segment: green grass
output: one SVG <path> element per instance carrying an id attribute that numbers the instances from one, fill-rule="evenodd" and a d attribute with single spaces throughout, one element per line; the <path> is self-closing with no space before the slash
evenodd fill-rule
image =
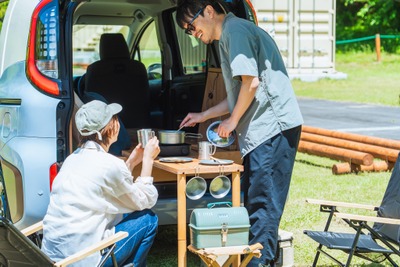
<path id="1" fill-rule="evenodd" d="M 293 233 L 293 242 L 295 257 L 295 266 L 311 266 L 314 257 L 317 244 L 302 233 L 306 229 L 322 231 L 327 218 L 326 213 L 319 212 L 319 206 L 306 204 L 305 199 L 310 198 L 322 199 L 375 205 L 379 205 L 390 177 L 390 172 L 379 172 L 339 175 L 333 175 L 331 169 L 337 161 L 305 154 L 298 153 L 296 159 L 289 195 L 282 219 L 280 228 Z M 340 101 L 351 101 L 363 103 L 370 103 L 394 106 L 399 106 L 400 82 L 400 55 L 383 54 L 381 62 L 377 63 L 375 54 L 354 54 L 336 55 L 336 70 L 349 74 L 347 80 L 330 80 L 326 79 L 311 83 L 295 80 L 293 83 L 297 96 Z M 160 232 L 150 254 L 148 266 L 177 266 L 177 254 L 176 227 L 171 226 L 167 227 L 160 227 Z M 188 267 L 200 266 L 200 261 L 188 251 Z M 333 229 L 349 231 L 348 227 L 342 222 L 334 220 Z M 334 266 L 332 261 L 321 255 L 318 266 Z M 355 257 L 352 265 L 376 266 Z M 342 212 L 376 215 L 365 211 L 347 209 L 341 209 Z M 342 253 L 335 253 L 343 262 L 347 256 Z M 386 262 L 384 266 L 391 266 Z"/>
<path id="2" fill-rule="evenodd" d="M 299 79 L 292 82 L 296 95 L 300 97 L 307 97 L 339 101 L 350 101 L 362 103 L 370 103 L 394 106 L 400 106 L 400 55 L 382 53 L 381 62 L 376 62 L 376 54 L 354 53 L 338 54 L 336 57 L 336 70 L 347 74 L 348 78 L 343 80 L 323 79 L 316 82 L 301 82 Z"/>

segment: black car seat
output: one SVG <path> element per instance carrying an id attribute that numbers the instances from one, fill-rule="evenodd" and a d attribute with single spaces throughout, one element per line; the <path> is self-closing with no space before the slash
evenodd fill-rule
<path id="1" fill-rule="evenodd" d="M 97 93 L 104 97 L 110 103 L 118 103 L 122 105 L 123 109 L 120 116 L 126 128 L 138 128 L 149 127 L 150 123 L 150 98 L 149 85 L 146 68 L 142 62 L 131 59 L 127 44 L 122 34 L 118 33 L 106 33 L 101 35 L 99 48 L 100 52 L 100 59 L 88 66 L 84 81 L 85 85 L 84 91 Z"/>

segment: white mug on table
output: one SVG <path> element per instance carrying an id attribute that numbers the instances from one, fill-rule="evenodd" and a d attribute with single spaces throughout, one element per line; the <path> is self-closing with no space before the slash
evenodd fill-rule
<path id="1" fill-rule="evenodd" d="M 216 150 L 216 146 L 207 141 L 202 141 L 198 143 L 198 159 L 201 160 L 207 160 L 211 159 L 211 156 L 215 154 Z"/>

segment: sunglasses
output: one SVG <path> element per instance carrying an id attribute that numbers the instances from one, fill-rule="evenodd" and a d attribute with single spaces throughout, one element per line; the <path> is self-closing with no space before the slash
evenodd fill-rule
<path id="1" fill-rule="evenodd" d="M 200 9 L 194 16 L 188 24 L 186 30 L 185 28 L 185 33 L 189 35 L 191 35 L 194 30 L 195 32 L 195 28 L 192 24 L 197 17 L 201 14 L 205 7 L 204 7 Z"/>

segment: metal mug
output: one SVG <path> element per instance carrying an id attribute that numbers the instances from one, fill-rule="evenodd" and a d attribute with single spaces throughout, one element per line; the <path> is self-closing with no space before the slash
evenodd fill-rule
<path id="1" fill-rule="evenodd" d="M 155 132 L 153 130 L 149 129 L 141 129 L 137 131 L 138 142 L 142 145 L 143 149 L 151 138 L 155 137 Z"/>
<path id="2" fill-rule="evenodd" d="M 207 160 L 211 159 L 211 157 L 216 151 L 216 146 L 207 141 L 202 141 L 198 143 L 198 159 L 201 160 Z"/>

